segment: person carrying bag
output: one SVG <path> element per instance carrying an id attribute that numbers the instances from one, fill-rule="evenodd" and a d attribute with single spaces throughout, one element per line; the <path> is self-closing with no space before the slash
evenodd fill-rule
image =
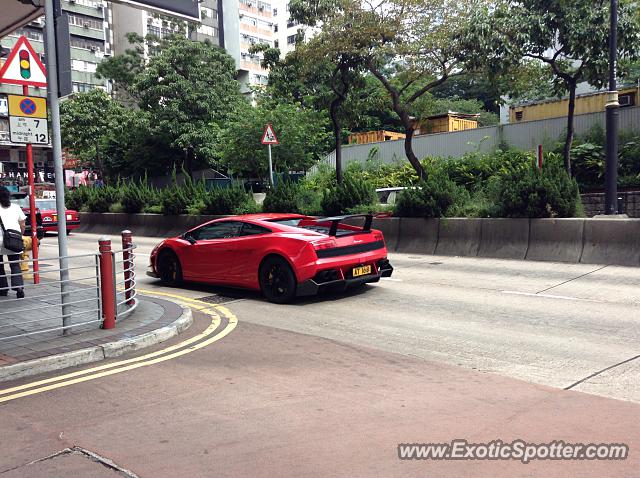
<path id="1" fill-rule="evenodd" d="M 9 262 L 11 273 L 10 277 L 11 287 L 17 294 L 17 298 L 24 298 L 24 283 L 20 266 L 20 254 L 24 251 L 23 234 L 25 229 L 26 217 L 21 208 L 16 204 L 12 204 L 10 200 L 11 196 L 7 188 L 0 187 L 0 273 L 0 296 L 7 296 L 10 289 L 8 283 L 4 267 L 3 257 L 7 256 Z"/>

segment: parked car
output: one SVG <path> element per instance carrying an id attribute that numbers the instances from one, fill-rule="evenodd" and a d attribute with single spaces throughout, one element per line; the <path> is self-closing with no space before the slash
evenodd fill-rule
<path id="1" fill-rule="evenodd" d="M 294 214 L 277 214 L 273 213 L 229 217 L 208 222 L 177 237 L 164 240 L 154 248 L 151 254 L 148 275 L 158 278 L 165 284 L 178 286 L 183 280 L 259 290 L 273 303 L 288 303 L 296 296 L 313 295 L 326 290 L 344 290 L 367 283 L 378 282 L 380 278 L 392 276 L 393 268 L 388 261 L 385 241 L 381 232 L 371 228 L 372 216 L 365 214 L 363 227 L 346 224 L 342 221 L 355 216 L 317 218 Z"/>
<path id="2" fill-rule="evenodd" d="M 11 196 L 12 201 L 20 206 L 27 217 L 25 231 L 24 236 L 31 236 L 30 206 L 28 194 L 20 192 L 13 192 Z M 44 237 L 45 233 L 43 226 L 43 222 L 41 212 L 36 205 L 36 220 L 37 228 L 36 233 L 38 238 L 41 239 Z"/>
<path id="3" fill-rule="evenodd" d="M 383 188 L 375 189 L 378 197 L 379 204 L 393 206 L 401 192 L 408 188 L 404 187 L 391 187 L 387 188 Z"/>
<path id="4" fill-rule="evenodd" d="M 43 224 L 45 232 L 58 232 L 58 214 L 55 199 L 36 199 L 36 204 L 41 212 Z M 74 230 L 79 228 L 80 224 L 79 212 L 67 209 L 65 210 L 66 218 L 66 234 L 69 235 Z"/>

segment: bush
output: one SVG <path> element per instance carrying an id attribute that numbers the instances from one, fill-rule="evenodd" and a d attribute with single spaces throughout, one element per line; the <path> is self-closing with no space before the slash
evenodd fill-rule
<path id="1" fill-rule="evenodd" d="M 253 199 L 252 195 L 248 194 L 244 189 L 238 186 L 223 188 L 215 188 L 207 193 L 203 201 L 204 205 L 203 213 L 211 215 L 245 214 L 257 212 L 258 208 Z"/>
<path id="2" fill-rule="evenodd" d="M 469 199 L 469 194 L 465 189 L 455 183 L 443 172 L 432 172 L 427 180 L 420 182 L 416 187 L 404 190 L 399 196 L 396 202 L 394 211 L 397 216 L 436 218 L 454 215 L 461 210 Z"/>
<path id="3" fill-rule="evenodd" d="M 79 211 L 86 205 L 91 197 L 93 189 L 85 186 L 80 186 L 72 190 L 66 190 L 65 197 L 65 202 L 68 209 Z"/>
<path id="4" fill-rule="evenodd" d="M 267 212 L 282 213 L 299 213 L 301 208 L 301 190 L 299 186 L 294 183 L 285 181 L 274 187 L 268 189 L 263 204 L 263 211 Z"/>
<path id="5" fill-rule="evenodd" d="M 175 185 L 166 189 L 162 190 L 161 197 L 162 210 L 164 215 L 177 215 L 186 213 L 188 207 L 192 201 L 187 194 L 185 189 L 181 188 Z"/>
<path id="6" fill-rule="evenodd" d="M 541 173 L 533 163 L 524 171 L 515 171 L 500 178 L 499 187 L 497 192 L 496 203 L 499 207 L 499 216 L 506 217 L 550 218 L 555 217 L 575 217 L 580 208 L 580 199 L 578 185 L 575 179 L 570 178 L 561 164 L 561 158 L 557 157 L 547 162 Z"/>
<path id="7" fill-rule="evenodd" d="M 101 213 L 109 212 L 111 206 L 119 202 L 120 198 L 120 192 L 119 187 L 107 186 L 93 189 L 90 197 L 86 204 L 90 212 Z"/>
<path id="8" fill-rule="evenodd" d="M 146 178 L 138 183 L 133 183 L 124 188 L 122 192 L 121 202 L 123 207 L 124 212 L 131 214 L 139 213 L 146 207 L 159 204 L 160 200 L 158 191 L 154 188 L 148 185 Z"/>
<path id="9" fill-rule="evenodd" d="M 363 205 L 373 205 L 376 201 L 376 195 L 374 187 L 366 180 L 354 174 L 345 174 L 342 183 L 331 187 L 325 191 L 321 202 L 321 206 L 323 213 L 329 216 L 343 214 L 356 207 Z"/>

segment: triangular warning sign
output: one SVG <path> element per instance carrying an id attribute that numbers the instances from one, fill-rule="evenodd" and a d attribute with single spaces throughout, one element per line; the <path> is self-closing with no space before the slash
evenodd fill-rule
<path id="1" fill-rule="evenodd" d="M 275 144 L 279 144 L 274 130 L 272 125 L 271 124 L 267 124 L 264 131 L 261 142 L 264 145 Z"/>
<path id="2" fill-rule="evenodd" d="M 0 83 L 37 87 L 47 87 L 46 70 L 39 57 L 25 36 L 20 36 L 17 43 L 13 48 L 8 57 L 6 62 L 0 70 Z"/>

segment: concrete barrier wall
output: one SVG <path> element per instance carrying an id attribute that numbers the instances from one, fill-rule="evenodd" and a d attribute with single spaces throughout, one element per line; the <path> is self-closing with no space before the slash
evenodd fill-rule
<path id="1" fill-rule="evenodd" d="M 407 253 L 430 254 L 434 254 L 438 241 L 438 234 L 439 220 L 435 219 L 411 218 L 401 218 L 397 220 L 399 228 L 397 239 L 394 242 L 393 238 L 388 238 L 386 243 L 391 244 L 395 242 L 397 246 L 394 250 L 400 252 Z M 377 223 L 384 221 L 384 219 L 380 219 Z"/>
<path id="2" fill-rule="evenodd" d="M 373 227 L 383 232 L 389 250 L 403 253 L 502 258 L 508 259 L 634 266 L 640 266 L 640 219 L 491 219 L 457 218 L 428 219 L 418 218 L 375 218 Z M 109 213 L 81 213 L 81 227 L 79 231 L 100 234 L 118 234 L 125 229 L 130 229 L 135 236 L 166 237 L 176 236 L 198 225 L 221 216 L 167 216 L 148 214 L 133 215 Z"/>
<path id="3" fill-rule="evenodd" d="M 481 220 L 480 245 L 478 252 L 478 257 L 483 257 L 525 260 L 529 244 L 529 219 L 518 219 L 489 218 Z"/>
<path id="4" fill-rule="evenodd" d="M 636 266 L 640 265 L 640 219 L 594 219 L 586 221 L 584 232 L 584 244 L 582 256 L 580 262 L 586 263 L 609 264 Z"/>
<path id="5" fill-rule="evenodd" d="M 481 219 L 467 218 L 444 218 L 439 220 L 438 237 L 437 247 L 435 251 L 436 255 L 465 256 L 477 256 L 480 247 L 481 229 Z"/>
<path id="6" fill-rule="evenodd" d="M 527 260 L 542 261 L 569 262 L 574 263 L 579 262 L 581 258 L 583 249 L 583 240 L 585 224 L 585 219 L 558 219 L 530 220 L 530 226 L 529 245 L 526 257 Z"/>

